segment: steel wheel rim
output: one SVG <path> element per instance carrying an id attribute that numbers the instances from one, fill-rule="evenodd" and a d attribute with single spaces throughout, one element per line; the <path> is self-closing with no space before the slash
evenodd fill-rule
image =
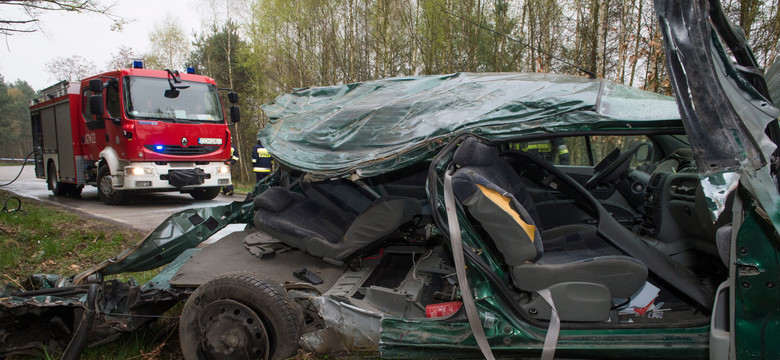
<path id="1" fill-rule="evenodd" d="M 100 189 L 103 194 L 107 196 L 111 196 L 114 194 L 114 190 L 112 184 L 112 180 L 110 175 L 109 175 L 102 177 L 100 184 Z"/>
<path id="2" fill-rule="evenodd" d="M 270 350 L 267 331 L 259 315 L 252 309 L 236 301 L 228 299 L 222 299 L 210 303 L 201 310 L 198 316 L 199 330 L 199 347 L 198 352 L 212 359 L 268 359 Z"/>

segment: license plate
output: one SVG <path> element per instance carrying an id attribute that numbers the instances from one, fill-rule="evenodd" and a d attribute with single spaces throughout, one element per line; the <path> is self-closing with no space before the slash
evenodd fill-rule
<path id="1" fill-rule="evenodd" d="M 223 140 L 222 138 L 198 138 L 198 143 L 202 145 L 221 145 Z"/>

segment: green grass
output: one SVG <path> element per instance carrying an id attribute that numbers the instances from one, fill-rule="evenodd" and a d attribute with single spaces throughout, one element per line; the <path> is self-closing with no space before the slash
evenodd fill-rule
<path id="1" fill-rule="evenodd" d="M 245 195 L 250 192 L 254 189 L 255 183 L 243 183 L 235 182 L 233 183 L 234 187 L 234 190 L 236 195 Z"/>
<path id="2" fill-rule="evenodd" d="M 120 359 L 129 360 L 133 359 L 150 360 L 176 360 L 183 359 L 178 340 L 178 321 L 174 319 L 161 319 L 134 333 L 124 334 L 117 339 L 103 345 L 85 348 L 81 355 L 80 360 L 93 360 Z M 44 351 L 43 355 L 39 357 L 25 356 L 12 356 L 7 360 L 61 359 L 64 348 L 53 352 Z M 177 306 L 165 315 L 178 316 L 181 310 L 181 306 Z"/>
<path id="3" fill-rule="evenodd" d="M 143 237 L 143 233 L 121 225 L 93 219 L 86 219 L 58 208 L 44 206 L 36 201 L 25 199 L 22 204 L 22 212 L 0 212 L 0 273 L 4 279 L 12 278 L 18 280 L 34 273 L 48 273 L 70 275 L 79 273 L 87 269 L 133 245 Z M 8 193 L 0 190 L 0 200 L 9 197 Z"/>
<path id="4" fill-rule="evenodd" d="M 88 219 L 55 207 L 46 206 L 36 201 L 23 199 L 22 212 L 12 213 L 0 212 L 0 280 L 0 284 L 12 281 L 21 283 L 28 275 L 39 273 L 74 275 L 90 268 L 130 247 L 143 238 L 143 233 L 118 224 L 92 219 Z M 85 350 L 81 359 L 181 359 L 178 342 L 177 319 L 161 319 L 134 333 L 123 335 L 115 341 Z M 158 274 L 158 269 L 143 272 L 117 275 L 118 279 L 126 281 L 133 277 L 140 285 Z M 63 349 L 52 352 L 44 352 L 40 359 L 60 359 Z M 163 315 L 169 317 L 178 317 L 181 310 L 180 304 Z M 10 194 L 0 189 L 0 201 L 4 201 Z M 36 359 L 28 356 L 15 356 L 8 359 Z"/>
<path id="5" fill-rule="evenodd" d="M 178 320 L 174 319 L 164 318 L 156 321 L 147 327 L 136 332 L 122 335 L 119 339 L 100 346 L 85 349 L 81 356 L 81 360 L 118 359 L 157 359 L 161 360 L 182 359 L 178 338 Z M 166 312 L 163 316 L 172 317 L 179 317 L 183 303 Z"/>

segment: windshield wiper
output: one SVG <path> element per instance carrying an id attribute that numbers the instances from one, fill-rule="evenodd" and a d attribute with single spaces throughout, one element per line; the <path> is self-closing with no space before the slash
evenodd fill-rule
<path id="1" fill-rule="evenodd" d="M 174 117 L 169 118 L 167 117 L 144 116 L 143 116 L 138 116 L 134 118 L 137 120 L 143 120 L 145 119 L 154 120 L 169 121 L 175 123 L 177 122 L 177 119 Z"/>
<path id="2" fill-rule="evenodd" d="M 198 119 L 180 118 L 169 118 L 163 117 L 145 116 L 135 117 L 135 120 L 143 120 L 145 119 L 154 120 L 169 121 L 173 123 L 211 123 L 217 121 L 203 120 Z"/>

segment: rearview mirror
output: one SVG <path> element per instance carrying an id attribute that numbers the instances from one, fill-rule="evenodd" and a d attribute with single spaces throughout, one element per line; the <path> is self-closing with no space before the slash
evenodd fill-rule
<path id="1" fill-rule="evenodd" d="M 166 91 L 165 89 L 164 96 L 167 98 L 176 98 L 179 96 L 180 92 L 179 90 L 175 89 L 167 89 Z"/>
<path id="2" fill-rule="evenodd" d="M 228 98 L 230 103 L 232 104 L 236 104 L 238 101 L 238 95 L 236 92 L 232 92 L 232 91 L 228 93 Z"/>
<path id="3" fill-rule="evenodd" d="M 635 153 L 635 158 L 638 162 L 643 163 L 651 162 L 653 155 L 653 147 L 652 143 L 644 142 L 639 147 Z"/>
<path id="4" fill-rule="evenodd" d="M 236 123 L 240 121 L 240 114 L 239 107 L 236 105 L 231 105 L 230 110 L 229 109 L 230 113 L 231 121 L 234 123 Z"/>
<path id="5" fill-rule="evenodd" d="M 103 82 L 99 79 L 92 79 L 90 80 L 89 81 L 89 89 L 91 92 L 98 93 L 102 93 L 103 88 Z"/>

